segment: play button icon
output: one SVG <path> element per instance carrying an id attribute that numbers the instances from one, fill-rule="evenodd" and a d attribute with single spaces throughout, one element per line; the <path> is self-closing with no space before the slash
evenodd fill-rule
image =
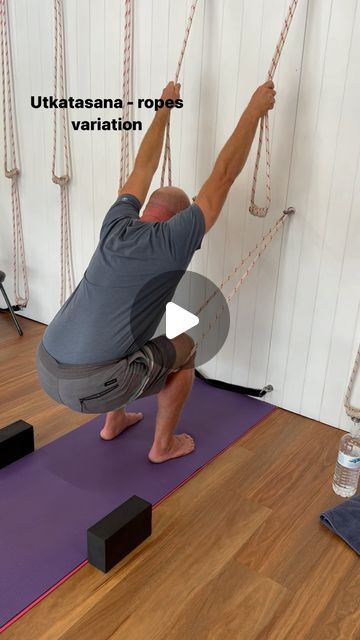
<path id="1" fill-rule="evenodd" d="M 194 327 L 199 324 L 199 318 L 185 309 L 173 302 L 166 303 L 166 310 L 165 323 L 166 327 L 165 332 L 167 338 L 172 339 Z"/>
<path id="2" fill-rule="evenodd" d="M 227 301 L 222 290 L 206 277 L 193 271 L 165 271 L 148 279 L 139 290 L 131 307 L 130 326 L 133 343 L 132 352 L 141 349 L 146 342 L 159 336 L 164 336 L 168 340 L 174 340 L 180 335 L 185 333 L 191 337 L 196 347 L 195 366 L 199 367 L 213 359 L 223 346 L 228 334 L 230 322 L 230 315 Z M 163 368 L 166 356 L 160 349 L 154 348 L 153 352 L 154 360 Z M 190 358 L 189 367 L 193 364 Z"/>

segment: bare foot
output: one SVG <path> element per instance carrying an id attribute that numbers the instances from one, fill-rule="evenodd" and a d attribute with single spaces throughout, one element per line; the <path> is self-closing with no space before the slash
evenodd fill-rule
<path id="1" fill-rule="evenodd" d="M 182 434 L 173 436 L 169 446 L 165 449 L 162 449 L 153 445 L 148 456 L 149 460 L 154 463 L 161 463 L 171 459 L 176 458 L 190 454 L 195 448 L 195 443 L 192 437 L 187 434 Z"/>
<path id="2" fill-rule="evenodd" d="M 123 414 L 112 416 L 106 420 L 105 424 L 103 428 L 100 433 L 100 437 L 105 440 L 111 440 L 115 438 L 123 432 L 124 430 L 140 421 L 143 417 L 143 413 L 124 413 Z"/>

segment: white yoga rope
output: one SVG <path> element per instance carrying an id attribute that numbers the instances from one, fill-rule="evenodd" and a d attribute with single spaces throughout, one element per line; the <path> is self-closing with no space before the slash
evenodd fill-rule
<path id="1" fill-rule="evenodd" d="M 74 291 L 75 283 L 72 256 L 69 199 L 69 182 L 71 178 L 71 157 L 67 113 L 67 109 L 60 109 L 60 139 L 62 147 L 62 161 L 64 165 L 64 172 L 61 176 L 56 172 L 57 150 L 57 109 L 53 109 L 53 145 L 52 168 L 52 181 L 60 187 L 61 218 L 61 237 L 60 241 L 61 279 L 60 304 L 62 306 L 67 298 L 67 283 L 69 287 L 69 295 Z M 64 51 L 65 43 L 62 0 L 54 0 L 54 97 L 60 99 L 66 98 L 66 84 L 65 55 Z"/>
<path id="2" fill-rule="evenodd" d="M 351 399 L 356 380 L 359 373 L 360 367 L 360 345 L 359 345 L 351 375 L 349 381 L 347 389 L 345 396 L 344 403 L 345 411 L 349 417 L 356 420 L 360 420 L 360 407 L 358 408 L 354 407 L 351 403 Z"/>
<path id="3" fill-rule="evenodd" d="M 263 236 L 261 240 L 233 270 L 221 283 L 218 290 L 215 290 L 204 302 L 196 312 L 197 316 L 217 294 L 219 290 L 222 290 L 226 284 L 241 268 L 246 262 L 255 252 L 260 247 L 261 247 L 235 286 L 225 298 L 228 305 L 232 300 L 249 274 L 255 266 L 259 259 L 271 242 L 286 220 L 289 215 L 295 213 L 294 209 L 291 207 L 284 211 L 284 212 L 270 230 Z M 191 355 L 193 354 L 221 316 L 225 309 L 225 304 L 222 303 L 214 319 L 208 323 L 207 327 L 202 333 L 199 340 L 194 346 L 192 350 Z"/>
<path id="4" fill-rule="evenodd" d="M 123 102 L 124 100 L 123 116 L 126 121 L 132 119 L 132 105 L 128 104 L 133 95 L 133 12 L 133 0 L 125 0 L 124 44 L 123 51 Z M 128 177 L 130 172 L 129 165 L 129 158 L 130 154 L 129 149 L 131 136 L 133 135 L 133 130 L 122 130 L 121 137 L 120 172 L 119 188 L 122 188 Z"/>
<path id="5" fill-rule="evenodd" d="M 162 188 L 164 185 L 165 178 L 166 164 L 168 167 L 168 185 L 171 186 L 172 184 L 171 153 L 170 140 L 170 117 L 167 125 L 166 132 L 165 149 L 160 183 Z M 187 23 L 184 39 L 179 58 L 174 80 L 175 86 L 178 81 L 184 55 L 188 40 L 193 19 L 198 0 L 194 0 L 193 4 L 191 6 L 190 12 Z"/>
<path id="6" fill-rule="evenodd" d="M 260 217 L 264 217 L 267 215 L 271 202 L 270 156 L 269 118 L 268 113 L 261 118 L 257 153 L 253 177 L 250 207 L 249 212 L 254 215 Z M 299 0 L 293 0 L 290 5 L 285 20 L 275 51 L 268 74 L 268 80 L 272 80 L 279 61 L 280 57 L 289 29 L 294 13 Z M 258 172 L 261 155 L 264 132 L 265 128 L 266 171 L 266 206 L 260 207 L 255 204 L 255 196 Z"/>
<path id="7" fill-rule="evenodd" d="M 0 35 L 3 117 L 4 143 L 4 161 L 5 177 L 11 179 L 11 193 L 13 240 L 13 266 L 14 294 L 16 305 L 22 308 L 26 308 L 29 298 L 29 291 L 26 266 L 20 202 L 18 183 L 20 172 L 16 156 L 18 145 L 16 137 L 16 119 L 13 81 L 10 30 L 8 26 L 8 11 L 7 0 L 0 0 Z M 19 281 L 22 276 L 24 296 L 20 294 Z M 8 157 L 8 137 L 10 145 L 11 162 Z"/>
<path id="8" fill-rule="evenodd" d="M 222 290 L 226 283 L 244 266 L 248 259 L 254 255 L 257 249 L 261 247 L 244 273 L 234 288 L 225 300 L 229 303 L 237 292 L 265 250 L 284 223 L 289 214 L 294 212 L 294 209 L 288 208 L 282 215 L 273 226 L 261 239 L 256 245 L 248 254 L 223 281 L 219 286 L 219 290 Z M 268 190 L 268 206 L 270 203 L 270 181 L 269 136 L 268 118 L 266 117 L 261 121 L 258 151 L 253 183 L 252 201 L 253 209 L 252 213 L 258 215 L 260 210 L 254 203 L 255 190 L 262 143 L 264 123 L 265 120 L 266 135 Z M 269 78 L 273 78 L 289 28 L 298 0 L 293 0 L 288 12 L 283 29 L 278 42 L 269 72 Z M 161 178 L 161 186 L 164 186 L 166 165 L 168 165 L 168 184 L 172 185 L 171 162 L 170 133 L 170 119 L 167 126 L 165 149 Z M 197 0 L 191 6 L 190 14 L 188 20 L 184 39 L 176 72 L 174 82 L 177 83 L 197 3 Z M 194 347 L 193 352 L 211 329 L 213 325 L 219 318 L 225 308 L 222 304 L 213 322 L 209 323 L 208 327 L 203 333 L 199 341 Z M 216 295 L 216 290 L 201 306 L 196 313 L 198 315 Z M 265 212 L 260 215 L 266 215 L 267 208 Z"/>
<path id="9" fill-rule="evenodd" d="M 219 290 L 222 291 L 225 286 L 233 276 L 237 274 L 246 263 L 255 253 L 259 249 L 255 259 L 254 259 L 246 270 L 239 282 L 232 292 L 231 297 L 236 293 L 239 287 L 253 268 L 258 260 L 272 240 L 274 236 L 284 223 L 288 214 L 289 215 L 295 211 L 291 208 L 285 211 L 276 222 L 262 237 L 258 243 L 248 253 L 233 269 L 224 279 L 220 284 L 217 290 L 214 291 L 202 304 L 200 308 L 196 312 L 197 316 L 217 294 Z"/>

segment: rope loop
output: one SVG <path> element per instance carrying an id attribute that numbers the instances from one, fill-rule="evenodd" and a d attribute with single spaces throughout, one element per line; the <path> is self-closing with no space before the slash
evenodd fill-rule
<path id="1" fill-rule="evenodd" d="M 265 217 L 269 210 L 271 202 L 271 188 L 270 165 L 270 144 L 269 121 L 268 112 L 261 119 L 260 124 L 259 137 L 254 170 L 249 211 L 253 215 L 259 217 Z M 268 80 L 273 80 L 274 75 L 279 62 L 281 53 L 299 0 L 292 0 L 288 10 L 280 36 L 277 44 L 275 50 L 268 73 Z M 265 206 L 258 206 L 255 202 L 256 190 L 258 173 L 261 156 L 264 134 L 265 136 L 265 152 L 266 158 L 265 160 L 266 202 Z"/>
<path id="2" fill-rule="evenodd" d="M 253 203 L 249 205 L 249 212 L 253 215 L 257 216 L 258 217 L 264 217 L 267 215 L 269 208 L 268 206 L 264 207 L 259 207 Z"/>
<path id="3" fill-rule="evenodd" d="M 20 171 L 19 168 L 15 167 L 13 169 L 9 169 L 11 170 L 5 168 L 5 177 L 11 179 L 12 179 L 20 175 Z"/>
<path id="4" fill-rule="evenodd" d="M 60 129 L 61 155 L 65 173 L 58 176 L 56 170 L 58 132 L 57 127 L 57 110 L 54 108 L 53 121 L 52 182 L 60 187 L 60 305 L 63 305 L 67 297 L 67 283 L 70 295 L 75 287 L 75 283 L 71 243 L 70 211 L 69 194 L 69 185 L 71 178 L 71 155 L 67 114 L 67 109 L 62 109 L 59 115 Z M 62 99 L 66 97 L 65 36 L 63 9 L 63 0 L 54 0 L 54 88 L 53 93 L 55 98 Z"/>
<path id="5" fill-rule="evenodd" d="M 60 186 L 63 186 L 69 183 L 70 179 L 70 176 L 68 175 L 58 176 L 54 174 L 52 176 L 52 181 L 56 184 Z"/>
<path id="6" fill-rule="evenodd" d="M 11 179 L 11 197 L 13 240 L 13 271 L 14 293 L 16 305 L 22 308 L 26 308 L 29 298 L 29 290 L 25 256 L 20 197 L 17 178 L 20 174 L 17 159 L 17 153 L 18 143 L 16 133 L 16 117 L 11 48 L 11 36 L 9 26 L 7 0 L 0 0 L 0 49 L 3 113 L 4 157 L 4 169 L 5 177 Z M 23 287 L 23 295 L 20 291 L 19 279 L 22 279 Z M 8 167 L 11 163 L 12 168 Z"/>
<path id="7" fill-rule="evenodd" d="M 344 403 L 345 410 L 348 416 L 354 420 L 360 419 L 360 407 L 358 408 L 351 404 L 351 400 L 356 380 L 359 374 L 360 368 L 360 345 L 359 345 L 350 377 L 348 385 L 345 396 Z"/>

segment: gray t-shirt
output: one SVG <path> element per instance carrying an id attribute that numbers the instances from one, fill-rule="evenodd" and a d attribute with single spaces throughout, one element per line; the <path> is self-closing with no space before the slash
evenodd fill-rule
<path id="1" fill-rule="evenodd" d="M 117 199 L 106 215 L 101 228 L 99 243 L 81 281 L 51 322 L 44 333 L 43 342 L 46 349 L 60 363 L 79 364 L 103 363 L 131 354 L 152 338 L 165 311 L 166 303 L 171 300 L 177 286 L 195 251 L 200 248 L 205 231 L 205 222 L 201 209 L 194 203 L 165 222 L 142 222 L 139 217 L 140 201 L 132 194 L 123 194 Z"/>

